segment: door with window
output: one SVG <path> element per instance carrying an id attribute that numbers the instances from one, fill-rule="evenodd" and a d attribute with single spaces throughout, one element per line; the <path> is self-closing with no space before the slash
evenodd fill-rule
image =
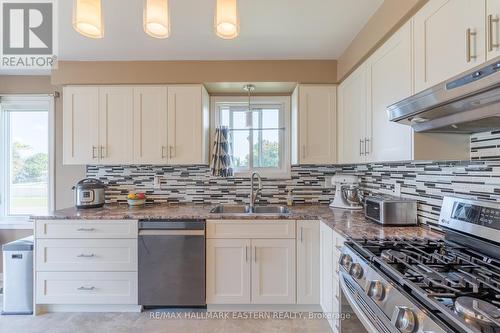
<path id="1" fill-rule="evenodd" d="M 21 220 L 27 220 L 27 216 L 45 214 L 51 209 L 51 148 L 50 136 L 52 113 L 52 97 L 8 97 L 0 97 L 0 150 L 2 158 L 0 160 L 0 221 Z"/>
<path id="2" fill-rule="evenodd" d="M 248 101 L 240 98 L 221 97 L 216 99 L 216 121 L 218 126 L 227 126 L 230 133 L 229 137 L 234 170 L 236 175 L 249 175 L 253 172 L 257 172 L 266 177 L 285 177 L 289 176 L 290 162 L 289 152 L 290 140 L 288 127 L 289 121 L 289 98 L 281 97 L 269 97 L 265 98 L 253 97 L 249 107 Z"/>

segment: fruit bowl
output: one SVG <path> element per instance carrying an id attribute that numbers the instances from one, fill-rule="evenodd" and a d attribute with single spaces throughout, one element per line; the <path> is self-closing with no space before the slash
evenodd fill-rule
<path id="1" fill-rule="evenodd" d="M 128 205 L 132 207 L 135 207 L 144 205 L 146 201 L 146 199 L 127 199 Z"/>

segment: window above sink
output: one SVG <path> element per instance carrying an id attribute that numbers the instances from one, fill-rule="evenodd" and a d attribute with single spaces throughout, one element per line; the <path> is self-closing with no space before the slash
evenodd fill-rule
<path id="1" fill-rule="evenodd" d="M 213 123 L 212 133 L 216 126 L 228 126 L 230 133 L 230 141 L 232 148 L 235 176 L 249 176 L 253 172 L 257 172 L 266 178 L 290 178 L 290 98 L 286 96 L 251 97 L 251 112 L 248 111 L 248 97 L 222 96 L 212 97 Z"/>

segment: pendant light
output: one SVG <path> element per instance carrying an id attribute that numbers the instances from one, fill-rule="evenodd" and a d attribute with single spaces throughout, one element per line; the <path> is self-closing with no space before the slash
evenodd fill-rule
<path id="1" fill-rule="evenodd" d="M 165 38 L 169 37 L 170 33 L 170 21 L 168 5 L 168 0 L 144 0 L 144 15 L 143 23 L 144 31 L 149 35 L 155 38 Z"/>
<path id="2" fill-rule="evenodd" d="M 216 0 L 216 6 L 214 22 L 214 26 L 216 35 L 223 39 L 232 39 L 237 37 L 239 33 L 239 18 L 237 6 L 237 0 Z"/>
<path id="3" fill-rule="evenodd" d="M 247 92 L 248 96 L 248 110 L 246 113 L 246 127 L 248 128 L 252 128 L 253 126 L 253 118 L 251 106 L 251 93 L 255 90 L 255 86 L 251 84 L 248 84 L 243 87 L 243 89 Z"/>
<path id="4" fill-rule="evenodd" d="M 103 38 L 104 33 L 104 29 L 102 20 L 101 5 L 101 0 L 75 0 L 73 8 L 73 28 L 79 33 L 87 37 L 94 38 Z"/>

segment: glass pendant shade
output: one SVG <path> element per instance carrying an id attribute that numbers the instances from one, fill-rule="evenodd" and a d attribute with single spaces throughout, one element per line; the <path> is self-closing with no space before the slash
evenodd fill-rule
<path id="1" fill-rule="evenodd" d="M 144 27 L 144 31 L 149 35 L 155 38 L 165 38 L 169 37 L 170 33 L 170 21 L 168 5 L 168 0 L 144 0 L 144 19 L 143 23 Z"/>
<path id="2" fill-rule="evenodd" d="M 232 39 L 237 37 L 239 33 L 239 19 L 237 5 L 237 0 L 216 0 L 216 7 L 214 23 L 215 32 L 218 37 L 225 39 Z"/>
<path id="3" fill-rule="evenodd" d="M 87 37 L 94 38 L 103 38 L 104 33 L 104 29 L 103 25 L 101 7 L 101 0 L 75 0 L 73 8 L 73 28 L 79 33 Z"/>

